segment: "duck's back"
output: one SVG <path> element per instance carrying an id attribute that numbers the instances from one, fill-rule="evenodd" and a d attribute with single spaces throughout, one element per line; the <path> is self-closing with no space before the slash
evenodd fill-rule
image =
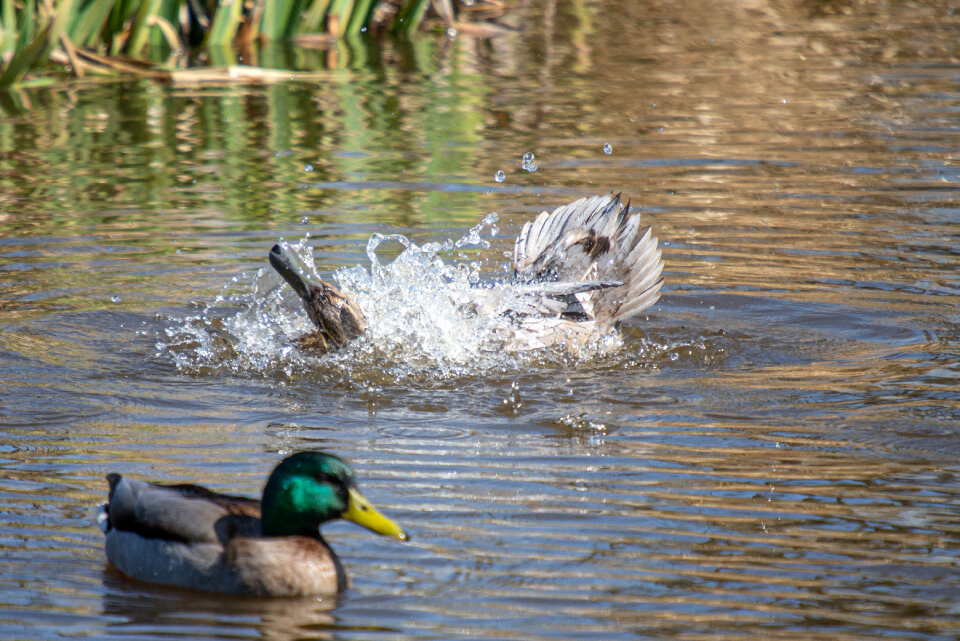
<path id="1" fill-rule="evenodd" d="M 621 203 L 619 195 L 585 197 L 550 212 L 543 212 L 534 220 L 524 225 L 514 245 L 514 274 L 517 279 L 528 282 L 573 282 L 622 283 L 616 286 L 605 286 L 575 294 L 585 316 L 596 321 L 599 330 L 605 332 L 624 320 L 642 312 L 658 300 L 662 283 L 663 262 L 658 244 L 649 227 L 641 228 L 639 214 L 629 215 L 629 204 Z"/>

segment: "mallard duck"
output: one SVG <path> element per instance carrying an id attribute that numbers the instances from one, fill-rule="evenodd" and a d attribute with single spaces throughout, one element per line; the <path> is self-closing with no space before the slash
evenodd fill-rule
<path id="1" fill-rule="evenodd" d="M 106 555 L 109 563 L 124 575 L 143 581 L 219 593 L 265 596 L 306 596 L 333 595 L 347 586 L 347 579 L 339 559 L 320 534 L 319 525 L 342 517 L 382 535 L 408 541 L 408 536 L 396 523 L 381 514 L 357 491 L 352 468 L 337 456 L 320 452 L 299 452 L 284 459 L 271 473 L 260 500 L 217 493 L 195 484 L 161 485 L 108 474 L 109 498 L 98 517 L 106 536 Z"/>
<path id="2" fill-rule="evenodd" d="M 364 332 L 366 328 L 366 318 L 353 299 L 343 293 L 335 286 L 320 279 L 315 279 L 296 253 L 285 244 L 275 244 L 269 254 L 269 263 L 290 285 L 300 298 L 306 311 L 318 330 L 299 338 L 299 342 L 320 352 L 326 352 L 341 347 Z"/>
<path id="3" fill-rule="evenodd" d="M 621 322 L 643 312 L 660 298 L 663 263 L 657 239 L 649 226 L 641 228 L 639 213 L 630 214 L 629 202 L 622 203 L 619 195 L 585 197 L 540 215 L 524 224 L 513 248 L 513 281 L 508 288 L 477 287 L 467 304 L 472 314 L 499 316 L 510 320 L 492 332 L 489 348 L 516 351 L 539 348 L 561 342 L 573 348 L 619 327 Z M 353 300 L 334 286 L 313 277 L 290 246 L 277 243 L 268 255 L 272 266 L 295 290 L 318 330 L 300 339 L 301 343 L 326 351 L 340 347 L 365 331 L 365 316 Z"/>

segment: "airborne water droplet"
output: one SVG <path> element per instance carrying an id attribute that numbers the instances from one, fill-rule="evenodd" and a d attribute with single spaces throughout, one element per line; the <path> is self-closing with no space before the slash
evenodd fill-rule
<path id="1" fill-rule="evenodd" d="M 307 172 L 313 172 L 314 170 L 314 168 L 312 164 L 306 164 L 304 167 L 304 171 Z"/>
<path id="2" fill-rule="evenodd" d="M 537 170 L 537 166 L 535 162 L 535 155 L 531 152 L 526 152 L 522 158 L 521 167 L 525 170 L 529 172 L 534 172 Z"/>
<path id="3" fill-rule="evenodd" d="M 611 155 L 613 151 L 613 147 L 612 146 L 609 142 L 604 144 L 602 148 L 603 152 L 607 155 Z"/>
<path id="4" fill-rule="evenodd" d="M 497 170 L 497 171 L 494 176 L 494 180 L 498 183 L 500 183 L 504 182 L 505 178 L 505 173 L 501 170 Z"/>

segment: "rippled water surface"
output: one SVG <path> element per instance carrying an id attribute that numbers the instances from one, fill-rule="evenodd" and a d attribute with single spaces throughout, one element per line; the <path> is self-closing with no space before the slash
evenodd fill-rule
<path id="1" fill-rule="evenodd" d="M 515 10 L 522 31 L 490 41 L 428 36 L 415 44 L 377 43 L 319 81 L 202 88 L 111 82 L 31 90 L 0 101 L 0 495 L 0 638 L 9 639 L 100 638 L 585 639 L 688 638 L 950 639 L 960 634 L 960 72 L 960 15 L 947 3 L 655 3 L 533 0 Z M 109 470 L 153 480 L 201 482 L 217 489 L 255 495 L 281 455 L 297 449 L 330 449 L 353 462 L 365 493 L 414 535 L 403 545 L 339 522 L 324 529 L 353 579 L 352 589 L 334 600 L 223 599 L 132 583 L 107 568 L 95 516 Z M 452 283 L 501 278 L 512 240 L 525 219 L 581 196 L 612 191 L 627 194 L 661 239 L 666 263 L 664 297 L 604 349 L 576 356 L 558 350 L 511 355 L 480 350 L 425 286 L 438 257 Z M 319 273 L 361 290 L 373 234 L 395 235 L 438 253 L 407 267 L 380 304 L 379 330 L 343 352 L 318 359 L 292 342 L 309 325 L 294 296 L 267 267 L 267 250 L 280 238 L 312 251 Z M 381 265 L 401 269 L 403 244 L 386 238 L 375 250 Z"/>

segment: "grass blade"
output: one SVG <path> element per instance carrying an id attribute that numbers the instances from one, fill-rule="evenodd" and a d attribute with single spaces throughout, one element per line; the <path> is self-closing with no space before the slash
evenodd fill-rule
<path id="1" fill-rule="evenodd" d="M 24 47 L 16 52 L 0 76 L 0 89 L 5 89 L 19 82 L 26 73 L 46 50 L 52 25 L 48 25 L 36 33 L 31 41 Z"/>
<path id="2" fill-rule="evenodd" d="M 207 47 L 222 47 L 230 44 L 235 37 L 242 19 L 242 0 L 220 0 L 210 29 L 207 35 L 206 42 Z"/>
<path id="3" fill-rule="evenodd" d="M 330 0 L 314 0 L 308 7 L 300 26 L 299 33 L 316 33 L 322 31 L 325 18 L 330 4 Z"/>
<path id="4" fill-rule="evenodd" d="M 344 33 L 349 34 L 357 34 L 361 32 L 361 29 L 367 25 L 371 17 L 375 4 L 374 0 L 356 0 Z"/>
<path id="5" fill-rule="evenodd" d="M 300 16 L 303 6 L 303 0 L 266 0 L 260 31 L 267 40 L 277 41 L 292 39 L 300 22 Z"/>
<path id="6" fill-rule="evenodd" d="M 116 0 L 93 0 L 77 12 L 68 29 L 69 36 L 72 42 L 78 46 L 90 46 L 94 45 L 114 6 Z"/>
<path id="7" fill-rule="evenodd" d="M 327 31 L 334 36 L 338 36 L 342 34 L 346 28 L 354 7 L 354 0 L 332 0 L 327 13 Z"/>
<path id="8" fill-rule="evenodd" d="M 158 13 L 161 7 L 162 0 L 145 0 L 140 6 L 133 24 L 131 30 L 129 38 L 127 42 L 126 51 L 130 56 L 138 56 L 142 51 L 147 42 L 150 29 L 150 18 Z"/>
<path id="9" fill-rule="evenodd" d="M 405 0 L 395 17 L 390 30 L 394 33 L 400 33 L 409 35 L 417 31 L 425 13 L 429 0 Z"/>

